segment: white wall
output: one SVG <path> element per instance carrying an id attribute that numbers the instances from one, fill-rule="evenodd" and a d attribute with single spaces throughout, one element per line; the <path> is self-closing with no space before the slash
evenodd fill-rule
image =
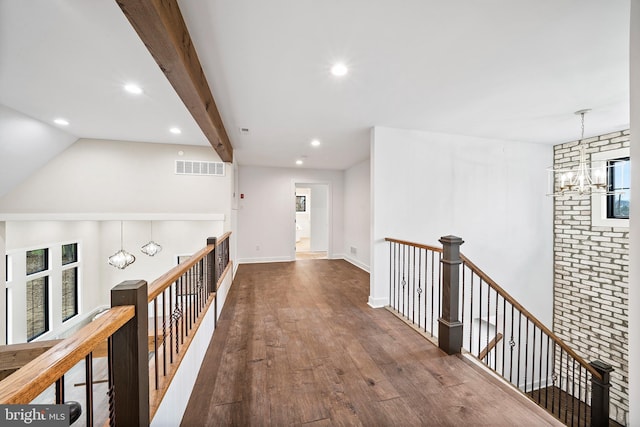
<path id="1" fill-rule="evenodd" d="M 209 147 L 81 139 L 47 164 L 6 195 L 0 199 L 0 214 L 15 213 L 122 213 L 126 212 L 157 213 L 219 213 L 228 216 L 232 197 L 232 168 L 227 164 L 226 177 L 175 175 L 175 160 L 219 161 L 217 154 Z M 178 155 L 178 151 L 184 151 L 183 157 Z"/>
<path id="2" fill-rule="evenodd" d="M 542 321 L 550 326 L 552 314 L 552 200 L 546 196 L 546 167 L 552 164 L 552 147 L 548 146 L 377 127 L 372 130 L 372 164 L 373 248 L 370 305 L 379 306 L 388 303 L 388 244 L 384 242 L 385 236 L 435 245 L 441 236 L 452 234 L 464 238 L 463 252 Z"/>
<path id="3" fill-rule="evenodd" d="M 239 200 L 238 221 L 238 262 L 249 262 L 291 261 L 295 259 L 295 229 L 294 225 L 295 211 L 295 183 L 327 183 L 329 187 L 329 213 L 330 225 L 329 242 L 329 256 L 335 258 L 343 258 L 343 213 L 344 209 L 343 196 L 343 171 L 331 170 L 319 170 L 288 168 L 276 168 L 252 166 L 239 166 L 239 192 L 245 196 Z"/>
<path id="4" fill-rule="evenodd" d="M 370 264 L 371 232 L 371 211 L 370 160 L 368 159 L 345 170 L 345 198 L 344 227 L 344 252 L 348 261 L 369 272 Z"/>
<path id="5" fill-rule="evenodd" d="M 5 257 L 6 251 L 6 225 L 4 221 L 0 221 L 0 316 L 2 316 L 0 325 L 5 325 L 5 311 L 1 308 L 6 307 L 6 282 L 5 284 L 6 273 Z M 6 331 L 5 327 L 0 327 L 0 345 L 6 345 Z"/>
<path id="6" fill-rule="evenodd" d="M 329 246 L 329 213 L 328 186 L 323 184 L 310 184 L 311 202 L 309 207 L 310 223 L 310 251 L 327 251 Z"/>
<path id="7" fill-rule="evenodd" d="M 50 333 L 43 335 L 38 339 L 50 339 L 63 329 L 75 323 L 86 314 L 101 305 L 108 305 L 108 288 L 102 285 L 100 279 L 101 263 L 100 252 L 94 249 L 99 247 L 100 239 L 99 223 L 93 221 L 65 222 L 46 221 L 40 222 L 29 222 L 13 221 L 6 223 L 6 250 L 11 259 L 13 279 L 8 285 L 12 296 L 11 304 L 13 308 L 11 343 L 26 342 L 26 274 L 25 270 L 26 260 L 26 251 L 45 247 L 50 248 L 49 300 L 50 304 Z M 78 310 L 80 316 L 70 319 L 63 325 L 61 315 L 61 244 L 78 243 L 79 273 L 78 277 L 79 293 Z"/>
<path id="8" fill-rule="evenodd" d="M 637 333 L 629 333 L 629 400 L 630 404 L 629 411 L 629 426 L 634 427 L 640 426 L 640 406 L 636 403 L 640 402 L 640 342 L 640 336 L 637 332 L 640 328 L 640 238 L 640 224 L 637 220 L 636 204 L 632 204 L 633 213 L 630 222 L 630 236 L 636 236 L 630 239 L 629 305 L 629 330 Z M 640 158 L 640 0 L 631 0 L 630 64 L 631 104 L 631 159 Z M 635 201 L 640 200 L 640 167 L 633 167 L 631 171 L 632 176 L 631 193 L 631 199 Z"/>
<path id="9" fill-rule="evenodd" d="M 77 137 L 52 126 L 34 119 L 8 107 L 0 104 L 0 142 L 0 169 L 2 176 L 0 180 L 0 197 L 6 194 L 41 167 L 76 141 Z"/>

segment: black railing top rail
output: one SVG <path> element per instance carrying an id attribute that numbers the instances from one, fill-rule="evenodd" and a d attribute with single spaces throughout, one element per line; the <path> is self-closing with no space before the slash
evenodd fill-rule
<path id="1" fill-rule="evenodd" d="M 402 244 L 418 248 L 429 250 L 436 252 L 443 252 L 443 248 L 413 242 L 402 240 L 386 237 L 385 241 Z"/>
<path id="2" fill-rule="evenodd" d="M 537 327 L 548 336 L 569 355 L 598 379 L 602 380 L 602 375 L 572 349 L 561 339 L 518 302 L 514 298 L 478 267 L 465 256 L 460 254 L 461 259 L 470 269 L 509 303 L 518 310 Z"/>

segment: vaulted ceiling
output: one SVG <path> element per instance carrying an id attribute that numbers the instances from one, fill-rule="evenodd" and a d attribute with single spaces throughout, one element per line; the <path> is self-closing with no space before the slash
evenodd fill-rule
<path id="1" fill-rule="evenodd" d="M 591 136 L 629 127 L 629 0 L 502 0 L 445 2 L 434 0 L 271 0 L 177 0 L 238 160 L 240 164 L 293 167 L 296 159 L 304 158 L 303 167 L 344 169 L 368 157 L 370 127 L 377 125 L 549 144 L 565 142 L 579 137 L 579 120 L 572 112 L 588 107 L 594 111 L 586 118 L 585 132 Z M 201 145 L 210 144 L 114 0 L 0 0 L 0 196 L 11 181 L 47 160 L 79 137 Z M 350 68 L 347 75 L 338 79 L 328 71 L 335 62 L 342 62 Z M 27 137 L 29 120 L 41 127 L 37 144 Z M 137 97 L 122 90 L 125 84 L 134 82 L 142 87 L 143 93 Z M 65 128 L 52 122 L 61 116 L 70 122 Z M 15 162 L 19 157 L 32 160 L 21 167 Z M 181 135 L 169 133 L 170 127 L 180 127 Z M 312 138 L 321 141 L 320 147 L 309 146 Z"/>

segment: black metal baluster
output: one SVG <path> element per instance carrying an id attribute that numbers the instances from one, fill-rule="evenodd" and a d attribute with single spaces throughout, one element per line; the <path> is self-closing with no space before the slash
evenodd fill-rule
<path id="1" fill-rule="evenodd" d="M 107 397 L 108 395 L 109 427 L 116 427 L 115 410 L 115 396 L 113 370 L 113 351 L 112 336 L 109 336 L 107 340 L 107 364 L 108 386 Z"/>
<path id="2" fill-rule="evenodd" d="M 568 420 L 568 404 L 567 400 L 570 396 L 569 395 L 569 358 L 570 356 L 567 352 L 566 359 L 567 363 L 566 366 L 565 387 L 565 405 L 566 403 L 565 410 L 565 414 L 564 423 L 567 424 Z"/>
<path id="3" fill-rule="evenodd" d="M 502 370 L 501 374 L 504 378 L 505 374 L 504 375 L 505 370 L 505 354 L 507 334 L 506 329 L 506 299 L 503 298 L 503 305 L 502 316 L 503 320 L 502 327 L 503 332 L 502 349 Z"/>
<path id="4" fill-rule="evenodd" d="M 482 324 L 482 309 L 483 305 L 482 300 L 482 290 L 483 280 L 480 276 L 479 279 L 479 302 L 478 307 L 479 305 L 478 328 L 478 345 L 477 350 L 476 357 L 478 357 L 481 350 L 481 342 L 482 330 L 481 332 Z"/>
<path id="5" fill-rule="evenodd" d="M 85 394 L 86 398 L 85 402 L 86 416 L 86 426 L 91 427 L 93 426 L 93 374 L 92 357 L 92 353 L 89 353 L 85 358 Z"/>
<path id="6" fill-rule="evenodd" d="M 529 354 L 528 350 L 529 346 L 529 320 L 530 319 L 526 318 L 525 337 L 525 352 L 524 356 L 525 360 L 524 383 L 524 390 L 525 394 L 527 393 L 527 389 L 528 369 L 528 358 Z"/>
<path id="7" fill-rule="evenodd" d="M 469 318 L 470 322 L 469 335 L 469 349 L 468 347 L 469 352 L 472 352 L 473 330 L 473 326 L 474 318 L 473 319 L 474 312 L 474 274 L 472 270 L 469 270 L 470 278 L 470 313 Z"/>
<path id="8" fill-rule="evenodd" d="M 550 353 L 549 354 L 550 337 L 551 336 L 547 335 L 547 342 L 546 361 L 546 365 L 545 386 L 545 408 L 548 408 L 548 390 L 549 370 L 549 366 L 551 363 L 549 359 Z"/>
<path id="9" fill-rule="evenodd" d="M 464 261 L 462 263 L 462 282 L 461 303 L 461 321 L 463 325 L 463 332 L 464 330 L 465 321 L 465 287 L 466 265 Z M 464 332 L 463 333 L 463 337 L 464 336 Z"/>
<path id="10" fill-rule="evenodd" d="M 389 304 L 393 307 L 392 293 L 393 283 L 393 247 L 394 243 L 393 242 L 389 242 Z"/>
<path id="11" fill-rule="evenodd" d="M 531 393 L 533 394 L 535 382 L 535 372 L 536 364 L 535 360 L 536 350 L 536 329 L 537 329 L 535 324 L 533 324 L 533 330 L 532 351 L 532 356 L 531 360 L 532 366 L 532 373 L 531 378 L 532 384 Z"/>
<path id="12" fill-rule="evenodd" d="M 582 366 L 580 363 L 578 367 L 579 368 L 578 381 L 578 409 L 577 411 L 578 425 L 581 425 L 580 421 L 581 417 L 582 403 Z"/>
<path id="13" fill-rule="evenodd" d="M 439 251 L 438 256 L 439 260 L 438 261 L 439 276 L 438 287 L 438 293 L 439 291 L 438 300 L 439 301 L 438 308 L 438 318 L 442 317 L 442 288 L 443 280 L 442 273 L 443 275 L 442 263 L 442 259 L 443 253 Z"/>
<path id="14" fill-rule="evenodd" d="M 522 317 L 522 313 L 518 310 L 519 319 L 518 324 L 518 341 L 517 345 L 518 349 L 517 368 L 517 387 L 520 388 L 520 373 L 521 351 L 521 334 L 522 330 L 521 325 Z"/>
<path id="15" fill-rule="evenodd" d="M 493 352 L 494 366 L 494 371 L 498 372 L 497 371 L 497 363 L 498 347 L 497 347 L 499 343 L 498 338 L 498 332 L 499 334 L 498 327 L 498 313 L 499 299 L 500 297 L 496 289 L 495 316 L 495 343 Z"/>
<path id="16" fill-rule="evenodd" d="M 155 370 L 154 374 L 155 378 L 155 389 L 158 390 L 159 386 L 159 362 L 158 358 L 157 331 L 158 310 L 157 312 L 158 305 L 157 302 L 157 297 L 153 299 L 153 314 L 154 346 L 154 362 Z"/>
<path id="17" fill-rule="evenodd" d="M 177 305 L 177 285 L 174 281 L 169 287 L 169 308 L 170 312 L 169 321 L 169 363 L 172 364 L 173 362 L 173 340 L 175 331 L 174 320 L 173 298 L 174 292 L 176 295 L 176 307 Z"/>
<path id="18" fill-rule="evenodd" d="M 551 413 L 555 415 L 555 399 L 556 383 L 558 375 L 556 373 L 556 344 L 557 343 L 553 342 L 553 352 L 552 383 L 552 400 Z"/>
<path id="19" fill-rule="evenodd" d="M 487 282 L 487 305 L 486 336 L 486 342 L 487 350 L 490 342 L 490 309 L 491 305 L 490 304 L 491 300 L 490 295 L 491 297 L 491 288 Z M 487 367 L 490 367 L 490 361 L 489 352 L 487 352 Z"/>
<path id="20" fill-rule="evenodd" d="M 575 400 L 575 368 L 576 360 L 572 358 L 572 374 L 571 395 L 571 426 L 573 427 L 575 418 L 575 410 L 574 406 Z"/>
<path id="21" fill-rule="evenodd" d="M 63 404 L 65 399 L 64 394 L 64 375 L 62 376 L 56 380 L 55 385 L 55 403 L 58 404 Z"/>
<path id="22" fill-rule="evenodd" d="M 167 339 L 166 330 L 166 313 L 167 309 L 166 300 L 167 288 L 162 293 L 162 324 L 163 328 L 162 335 L 162 340 L 163 362 L 163 376 L 166 376 L 167 372 L 166 357 L 166 343 Z M 170 290 L 170 286 L 168 289 Z"/>
<path id="23" fill-rule="evenodd" d="M 432 270 L 431 287 L 432 292 L 431 293 L 431 329 L 430 329 L 432 338 L 434 335 L 434 316 L 435 318 L 434 305 L 435 293 L 434 289 L 435 281 L 435 252 L 432 251 L 432 261 L 431 266 Z"/>
<path id="24" fill-rule="evenodd" d="M 543 360 L 543 332 L 541 328 L 540 333 L 540 343 L 539 370 L 538 391 L 538 402 L 540 405 L 541 399 L 542 377 L 542 372 L 543 368 L 542 364 Z"/>
<path id="25" fill-rule="evenodd" d="M 422 255 L 423 249 L 421 248 L 418 252 L 418 307 L 418 317 L 417 315 L 418 323 L 418 327 L 420 327 L 421 311 L 421 304 L 422 284 L 422 280 L 421 282 L 422 274 Z"/>
<path id="26" fill-rule="evenodd" d="M 509 343 L 510 347 L 510 363 L 509 378 L 509 382 L 513 384 L 513 379 L 512 381 L 513 375 L 513 355 L 515 344 L 513 333 L 514 333 L 514 307 L 510 302 L 511 310 L 511 321 L 510 326 L 511 330 L 511 334 Z"/>

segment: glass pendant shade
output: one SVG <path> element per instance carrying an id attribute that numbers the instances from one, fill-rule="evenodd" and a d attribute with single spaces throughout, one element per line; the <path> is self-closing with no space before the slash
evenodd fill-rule
<path id="1" fill-rule="evenodd" d="M 141 251 L 145 254 L 152 257 L 158 253 L 162 250 L 162 246 L 157 243 L 153 241 L 153 222 L 150 222 L 150 234 L 151 238 L 149 242 L 143 246 L 141 247 Z"/>
<path id="2" fill-rule="evenodd" d="M 123 223 L 121 220 L 121 249 L 112 255 L 108 259 L 108 263 L 113 266 L 119 269 L 124 269 L 135 262 L 135 256 L 128 252 L 123 249 Z"/>
<path id="3" fill-rule="evenodd" d="M 145 254 L 149 256 L 153 256 L 158 253 L 162 250 L 162 246 L 152 240 L 143 246 L 142 245 L 141 251 Z"/>
<path id="4" fill-rule="evenodd" d="M 117 252 L 108 258 L 109 264 L 115 267 L 120 269 L 124 269 L 130 265 L 135 261 L 135 256 L 132 254 L 122 249 Z"/>

